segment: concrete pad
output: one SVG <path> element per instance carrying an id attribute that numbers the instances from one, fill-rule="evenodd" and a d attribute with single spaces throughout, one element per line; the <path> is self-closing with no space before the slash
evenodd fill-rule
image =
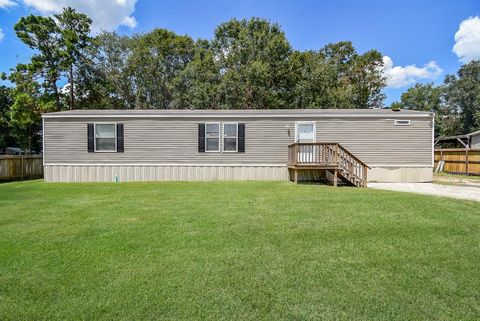
<path id="1" fill-rule="evenodd" d="M 404 192 L 408 192 L 429 195 L 441 196 L 467 200 L 480 201 L 480 187 L 474 186 L 467 186 L 445 185 L 430 183 L 368 183 L 369 188 Z"/>

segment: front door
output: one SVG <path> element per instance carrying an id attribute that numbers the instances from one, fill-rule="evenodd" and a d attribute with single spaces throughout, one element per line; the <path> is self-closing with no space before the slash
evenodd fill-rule
<path id="1" fill-rule="evenodd" d="M 316 143 L 316 126 L 315 122 L 296 122 L 296 133 L 295 137 L 296 143 Z M 304 163 L 313 163 L 315 160 L 315 146 L 311 145 L 302 145 L 304 146 L 299 146 L 298 161 Z"/>

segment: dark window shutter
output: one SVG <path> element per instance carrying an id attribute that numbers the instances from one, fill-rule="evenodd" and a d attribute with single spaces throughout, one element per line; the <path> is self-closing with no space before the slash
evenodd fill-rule
<path id="1" fill-rule="evenodd" d="M 124 125 L 121 123 L 117 123 L 116 127 L 117 145 L 117 152 L 124 152 Z"/>
<path id="2" fill-rule="evenodd" d="M 198 123 L 198 152 L 205 152 L 205 125 L 204 123 L 200 123 L 199 125 Z"/>
<path id="3" fill-rule="evenodd" d="M 238 126 L 238 152 L 243 153 L 245 152 L 245 124 L 241 123 L 239 123 Z"/>
<path id="4" fill-rule="evenodd" d="M 87 126 L 87 136 L 88 148 L 88 152 L 94 152 L 94 139 L 95 141 L 94 132 L 94 124 L 90 123 L 88 123 Z"/>

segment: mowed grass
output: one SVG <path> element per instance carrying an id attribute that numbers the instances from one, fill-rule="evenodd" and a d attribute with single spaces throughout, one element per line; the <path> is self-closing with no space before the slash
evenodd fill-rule
<path id="1" fill-rule="evenodd" d="M 0 184 L 0 320 L 369 320 L 480 320 L 480 203 L 385 191 L 295 184 L 287 182 L 202 182 L 99 184 L 51 184 L 36 181 Z"/>

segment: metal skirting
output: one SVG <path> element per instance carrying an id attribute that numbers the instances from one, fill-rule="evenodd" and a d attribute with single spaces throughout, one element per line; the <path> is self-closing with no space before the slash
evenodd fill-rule
<path id="1" fill-rule="evenodd" d="M 144 181 L 200 181 L 223 180 L 288 180 L 288 171 L 286 166 L 209 166 L 201 165 L 197 166 L 189 165 L 113 165 L 45 165 L 44 176 L 46 182 L 113 182 L 117 181 L 121 182 Z"/>
<path id="2" fill-rule="evenodd" d="M 419 167 L 372 167 L 368 172 L 368 182 L 381 182 L 402 183 L 433 182 L 433 169 L 431 166 Z"/>
<path id="3" fill-rule="evenodd" d="M 111 182 L 156 181 L 201 181 L 224 180 L 289 180 L 289 173 L 286 165 L 243 165 L 239 164 L 231 165 L 156 165 L 152 164 L 144 165 L 140 164 L 128 165 L 117 164 L 113 165 L 104 164 L 100 165 L 92 164 L 58 164 L 50 165 L 46 164 L 44 168 L 44 179 L 48 182 Z M 433 178 L 432 166 L 416 167 L 374 167 L 368 170 L 368 181 L 375 182 L 431 182 Z"/>

